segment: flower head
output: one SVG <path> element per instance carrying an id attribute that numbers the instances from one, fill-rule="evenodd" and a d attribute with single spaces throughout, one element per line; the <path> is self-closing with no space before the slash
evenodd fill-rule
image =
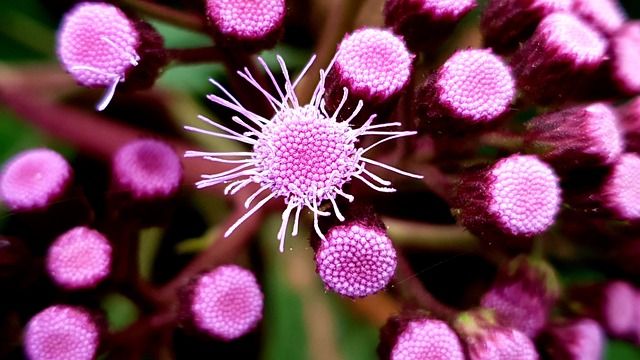
<path id="1" fill-rule="evenodd" d="M 200 119 L 223 131 L 227 134 L 190 127 L 186 129 L 224 138 L 234 139 L 252 146 L 252 151 L 242 152 L 211 152 L 187 151 L 186 157 L 200 157 L 216 162 L 241 164 L 230 170 L 216 174 L 206 175 L 196 184 L 200 188 L 230 182 L 225 189 L 225 194 L 234 194 L 251 183 L 259 184 L 260 188 L 244 202 L 247 208 L 264 191 L 269 190 L 270 194 L 261 200 L 226 231 L 225 236 L 229 236 L 238 226 L 272 198 L 282 197 L 287 206 L 282 216 L 282 225 L 277 235 L 282 252 L 289 218 L 292 212 L 296 210 L 292 236 L 297 234 L 300 212 L 305 207 L 313 211 L 315 233 L 324 238 L 318 226 L 318 216 L 329 216 L 330 212 L 319 209 L 323 201 L 330 201 L 336 215 L 340 220 L 344 219 L 336 203 L 336 198 L 340 196 L 352 201 L 353 197 L 343 191 L 343 186 L 355 177 L 374 189 L 383 192 L 394 192 L 390 182 L 383 179 L 366 169 L 366 165 L 373 165 L 415 178 L 422 178 L 364 156 L 368 151 L 383 142 L 416 133 L 409 131 L 386 131 L 378 129 L 401 125 L 397 123 L 372 124 L 373 115 L 360 128 L 351 128 L 350 121 L 356 116 L 363 106 L 361 101 L 350 117 L 344 121 L 338 121 L 337 117 L 347 98 L 348 90 L 344 89 L 342 101 L 332 116 L 325 110 L 323 98 L 326 74 L 324 70 L 320 70 L 320 81 L 309 104 L 300 105 L 294 91 L 301 77 L 311 64 L 310 62 L 299 77 L 292 84 L 283 59 L 277 56 L 286 80 L 283 93 L 263 59 L 258 59 L 277 88 L 279 99 L 273 96 L 259 86 L 247 69 L 239 74 L 264 94 L 276 112 L 272 119 L 267 119 L 246 109 L 214 80 L 210 81 L 222 90 L 232 101 L 227 100 L 216 95 L 209 95 L 209 99 L 243 115 L 247 120 L 235 116 L 231 119 L 246 129 L 244 133 L 237 132 L 200 115 Z M 380 135 L 384 137 L 363 150 L 357 146 L 360 136 L 364 135 Z"/>
<path id="2" fill-rule="evenodd" d="M 54 305 L 45 309 L 33 317 L 26 326 L 24 336 L 24 345 L 27 358 L 34 360 L 91 360 L 95 358 L 100 338 L 100 329 L 90 313 L 81 308 L 65 305 Z"/>
<path id="3" fill-rule="evenodd" d="M 601 195 L 603 199 L 602 205 L 613 214 L 616 218 L 624 220 L 636 220 L 640 219 L 640 188 L 640 183 L 637 181 L 640 176 L 640 155 L 633 153 L 626 153 L 621 155 L 618 162 L 614 165 L 611 172 L 607 177 L 601 191 Z"/>
<path id="4" fill-rule="evenodd" d="M 601 32 L 607 35 L 611 35 L 619 29 L 627 19 L 627 16 L 617 0 L 573 0 L 572 11 L 590 23 Z"/>
<path id="5" fill-rule="evenodd" d="M 633 95 L 640 94 L 640 75 L 637 70 L 637 64 L 640 63 L 640 21 L 629 21 L 620 27 L 612 36 L 610 40 L 611 72 L 611 77 L 617 88 L 626 94 Z"/>
<path id="6" fill-rule="evenodd" d="M 253 272 L 235 265 L 224 265 L 201 275 L 190 286 L 187 301 L 182 304 L 189 321 L 197 329 L 208 334 L 213 337 L 228 341 L 232 340 L 244 335 L 253 330 L 262 317 L 263 305 L 263 296 Z"/>
<path id="7" fill-rule="evenodd" d="M 49 275 L 57 285 L 67 289 L 82 289 L 94 287 L 101 281 L 108 276 L 111 270 L 112 252 L 111 245 L 105 236 L 97 231 L 81 226 L 72 229 L 59 236 L 51 245 L 46 256 L 46 268 Z"/>
<path id="8" fill-rule="evenodd" d="M 565 322 L 552 324 L 540 337 L 540 342 L 551 360 L 596 360 L 601 359 L 604 351 L 605 340 L 605 335 L 601 326 L 595 321 L 589 318 L 580 318 Z"/>

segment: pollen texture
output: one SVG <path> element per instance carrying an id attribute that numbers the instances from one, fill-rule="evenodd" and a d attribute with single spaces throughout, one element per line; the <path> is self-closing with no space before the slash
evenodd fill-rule
<path id="1" fill-rule="evenodd" d="M 239 39 L 259 39 L 276 30 L 281 26 L 285 12 L 285 0 L 207 0 L 207 15 L 217 30 L 224 35 L 229 35 Z"/>
<path id="2" fill-rule="evenodd" d="M 111 270 L 112 248 L 106 237 L 97 231 L 84 227 L 76 227 L 59 236 L 51 245 L 46 256 L 46 268 L 49 275 L 57 285 L 67 289 L 81 289 L 94 287 L 101 281 L 108 276 Z"/>
<path id="3" fill-rule="evenodd" d="M 224 265 L 204 274 L 198 279 L 192 295 L 190 311 L 193 317 L 193 322 L 199 329 L 213 337 L 228 341 L 238 338 L 253 330 L 262 317 L 263 305 L 263 295 L 255 277 L 252 272 L 235 265 Z"/>
<path id="4" fill-rule="evenodd" d="M 99 342 L 99 329 L 88 312 L 76 307 L 63 305 L 55 305 L 49 307 L 37 314 L 28 322 L 24 335 L 24 345 L 27 358 L 31 360 L 94 360 Z"/>
<path id="5" fill-rule="evenodd" d="M 513 155 L 500 161 L 491 169 L 490 174 L 493 180 L 488 184 L 488 194 L 489 202 L 487 210 L 496 217 L 499 226 L 506 232 L 515 235 L 533 235 L 543 232 L 552 224 L 559 209 L 561 200 L 560 196 L 559 179 L 550 166 L 539 160 L 534 156 Z"/>
<path id="6" fill-rule="evenodd" d="M 540 23 L 536 31 L 540 38 L 533 36 L 537 39 L 545 39 L 546 45 L 558 52 L 558 56 L 562 56 L 573 60 L 577 66 L 589 64 L 599 64 L 602 60 L 605 54 L 607 46 L 607 41 L 594 29 L 574 16 L 564 13 L 559 12 L 546 16 Z M 531 45 L 535 46 L 535 42 Z"/>
<path id="7" fill-rule="evenodd" d="M 637 70 L 637 64 L 640 64 L 640 21 L 630 21 L 625 24 L 614 34 L 610 40 L 610 45 L 612 60 L 612 76 L 618 87 L 624 92 L 630 94 L 640 94 L 640 74 Z"/>
<path id="8" fill-rule="evenodd" d="M 70 184 L 72 177 L 72 169 L 66 160 L 55 151 L 47 149 L 31 149 L 17 155 L 6 164 L 0 177 L 0 195 L 7 208 L 16 211 L 32 210 L 45 207 L 60 197 Z"/>
<path id="9" fill-rule="evenodd" d="M 611 35 L 621 27 L 626 20 L 627 17 L 617 0 L 573 0 L 573 12 L 591 24 L 603 33 L 607 35 Z"/>
<path id="10" fill-rule="evenodd" d="M 326 237 L 322 242 L 315 256 L 317 271 L 328 289 L 332 290 L 341 295 L 353 298 L 365 297 L 384 289 L 392 278 L 396 267 L 396 253 L 388 236 L 377 229 L 365 227 L 356 223 L 332 227 Z"/>
<path id="11" fill-rule="evenodd" d="M 628 220 L 635 220 L 640 219 L 640 187 L 640 157 L 634 153 L 628 153 L 621 155 L 618 163 L 613 166 L 612 172 L 609 176 L 604 186 L 603 192 L 605 197 L 604 206 L 614 212 L 615 216 L 621 219 Z"/>
<path id="12" fill-rule="evenodd" d="M 436 360 L 461 360 L 465 358 L 463 350 L 457 335 L 445 322 L 439 320 L 429 319 L 424 319 L 420 320 L 415 320 L 408 323 L 405 330 L 398 336 L 396 344 L 392 351 L 390 359 L 395 360 L 429 359 Z"/>
<path id="13" fill-rule="evenodd" d="M 110 4 L 100 3 L 81 2 L 66 14 L 60 27 L 57 37 L 57 53 L 63 66 L 74 78 L 81 85 L 89 87 L 106 87 L 124 79 L 127 73 L 140 59 L 135 49 L 139 44 L 139 35 L 133 24 L 120 9 Z"/>

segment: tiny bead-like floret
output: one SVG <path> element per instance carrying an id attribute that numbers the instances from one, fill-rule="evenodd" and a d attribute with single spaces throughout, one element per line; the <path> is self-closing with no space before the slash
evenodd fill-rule
<path id="1" fill-rule="evenodd" d="M 383 102 L 396 95 L 405 88 L 409 81 L 411 75 L 413 55 L 409 53 L 403 40 L 388 30 L 371 28 L 363 28 L 345 36 L 338 48 L 333 71 L 329 73 L 327 80 L 327 88 L 328 104 L 330 108 L 336 109 L 343 96 L 343 87 L 347 88 L 349 92 L 355 99 L 364 100 L 365 104 L 371 102 L 378 103 Z"/>
<path id="2" fill-rule="evenodd" d="M 7 207 L 15 211 L 29 211 L 44 208 L 60 198 L 67 190 L 71 184 L 73 172 L 67 161 L 58 153 L 49 149 L 31 149 L 20 153 L 12 158 L 5 166 L 0 177 L 0 196 Z"/>
<path id="3" fill-rule="evenodd" d="M 365 168 L 367 164 L 383 168 L 409 177 L 418 178 L 422 176 L 406 172 L 364 156 L 369 150 L 386 141 L 415 134 L 415 131 L 387 131 L 381 128 L 401 125 L 397 123 L 373 124 L 374 114 L 361 126 L 355 129 L 350 123 L 364 106 L 360 100 L 349 118 L 343 121 L 337 121 L 340 111 L 347 101 L 348 90 L 344 89 L 342 100 L 331 116 L 326 111 L 323 98 L 326 75 L 324 70 L 320 70 L 320 80 L 309 104 L 301 105 L 298 101 L 294 89 L 315 58 L 310 61 L 296 80 L 292 82 L 283 59 L 277 56 L 285 78 L 284 92 L 280 87 L 263 59 L 258 58 L 277 91 L 279 99 L 273 96 L 260 86 L 247 69 L 237 73 L 259 90 L 267 99 L 276 113 L 270 120 L 246 109 L 213 79 L 211 81 L 229 97 L 232 101 L 210 94 L 209 100 L 242 114 L 246 121 L 236 116 L 231 119 L 246 130 L 243 134 L 201 116 L 201 120 L 226 133 L 205 130 L 187 126 L 186 129 L 214 136 L 235 140 L 253 146 L 252 151 L 238 152 L 211 152 L 187 151 L 185 157 L 200 157 L 214 162 L 240 164 L 230 170 L 204 176 L 197 184 L 198 188 L 227 183 L 224 193 L 233 195 L 251 183 L 257 184 L 261 187 L 246 199 L 246 209 L 264 190 L 270 190 L 270 194 L 264 197 L 227 230 L 225 237 L 230 235 L 239 225 L 274 197 L 282 197 L 287 206 L 282 215 L 282 224 L 277 236 L 280 241 L 280 251 L 284 251 L 284 242 L 288 221 L 295 208 L 293 235 L 297 235 L 300 212 L 305 207 L 313 212 L 315 232 L 324 239 L 318 225 L 318 217 L 332 215 L 329 211 L 319 209 L 323 201 L 330 201 L 337 219 L 344 220 L 336 202 L 338 196 L 353 202 L 354 197 L 343 191 L 343 186 L 355 177 L 373 189 L 382 192 L 392 192 L 396 190 L 387 186 L 392 184 Z M 383 138 L 364 149 L 357 147 L 359 137 L 364 135 L 382 136 Z"/>
<path id="4" fill-rule="evenodd" d="M 547 15 L 560 11 L 569 11 L 573 0 L 490 0 L 482 13 L 480 25 L 484 38 L 485 44 L 500 53 L 517 48 L 518 44 L 528 38 L 534 31 L 540 20 Z"/>
<path id="5" fill-rule="evenodd" d="M 228 44 L 234 41 L 241 41 L 254 43 L 259 42 L 272 43 L 277 37 L 282 27 L 286 9 L 284 0 L 254 0 L 250 1 L 240 0 L 207 0 L 206 5 L 207 9 L 206 14 L 218 36 L 224 43 Z"/>
<path id="6" fill-rule="evenodd" d="M 253 272 L 236 265 L 224 265 L 199 276 L 191 291 L 188 310 L 193 324 L 199 330 L 208 334 L 213 337 L 226 341 L 234 340 L 252 331 L 261 319 L 263 310 L 263 294 Z"/>
<path id="7" fill-rule="evenodd" d="M 80 2 L 66 14 L 58 31 L 57 44 L 57 54 L 65 70 L 69 72 L 79 84 L 88 87 L 103 87 L 108 88 L 104 98 L 98 106 L 98 110 L 103 110 L 109 102 L 115 90 L 117 84 L 124 81 L 129 72 L 137 65 L 141 58 L 137 50 L 141 40 L 137 29 L 132 21 L 118 8 L 111 4 L 99 2 Z"/>
<path id="8" fill-rule="evenodd" d="M 59 236 L 50 246 L 46 258 L 46 268 L 49 275 L 58 286 L 71 290 L 84 289 L 94 287 L 110 274 L 111 269 L 112 253 L 111 245 L 105 236 L 99 232 L 80 225 Z"/>
<path id="9" fill-rule="evenodd" d="M 627 20 L 627 16 L 620 5 L 617 0 L 573 0 L 572 9 L 576 14 L 587 21 L 604 34 L 611 35 L 617 31 L 623 24 Z"/>
<path id="10" fill-rule="evenodd" d="M 33 317 L 26 326 L 24 334 L 24 348 L 28 359 L 33 360 L 94 360 L 99 343 L 100 330 L 93 318 L 85 309 L 64 305 L 54 305 L 45 309 Z"/>
<path id="11" fill-rule="evenodd" d="M 387 285 L 393 276 L 396 266 L 396 253 L 391 241 L 385 232 L 378 228 L 366 226 L 357 222 L 353 222 L 333 227 L 329 230 L 325 240 L 321 241 L 315 256 L 315 260 L 317 264 L 317 271 L 325 284 L 326 288 L 332 290 L 341 295 L 353 298 L 365 297 L 381 290 Z"/>
<path id="12" fill-rule="evenodd" d="M 130 192 L 135 199 L 166 198 L 176 193 L 182 180 L 183 169 L 179 157 L 169 145 L 161 141 L 152 139 L 139 139 L 122 146 L 115 155 L 113 161 L 113 178 L 120 188 Z"/>
<path id="13" fill-rule="evenodd" d="M 624 93 L 630 95 L 635 95 L 640 94 L 640 74 L 637 70 L 637 66 L 640 62 L 640 21 L 630 21 L 625 24 L 616 32 L 610 37 L 611 76 L 617 88 Z"/>
<path id="14" fill-rule="evenodd" d="M 520 237 L 529 237 L 543 232 L 552 225 L 559 210 L 561 201 L 559 179 L 551 167 L 534 156 L 516 154 L 500 160 L 495 164 L 487 168 L 471 171 L 462 175 L 455 195 L 456 203 L 460 209 L 461 221 L 470 231 L 482 235 L 496 234 Z"/>
<path id="15" fill-rule="evenodd" d="M 462 360 L 465 358 L 459 338 L 453 330 L 443 321 L 432 319 L 418 319 L 409 322 L 403 332 L 398 335 L 395 346 L 392 348 L 390 359 L 395 360 L 430 359 L 435 360 Z"/>
<path id="16" fill-rule="evenodd" d="M 477 5 L 476 0 L 386 0 L 384 8 L 385 25 L 391 28 L 395 33 L 404 37 L 411 51 L 428 51 L 434 49 L 445 41 L 459 21 Z"/>
<path id="17" fill-rule="evenodd" d="M 640 186 L 640 156 L 634 153 L 626 153 L 621 155 L 618 161 L 613 167 L 602 188 L 603 205 L 607 210 L 611 211 L 616 218 L 624 220 L 635 220 L 640 219 Z"/>
<path id="18" fill-rule="evenodd" d="M 605 58 L 607 47 L 607 40 L 595 29 L 588 24 L 571 14 L 563 12 L 555 12 L 543 18 L 540 22 L 533 35 L 514 55 L 511 61 L 512 69 L 517 80 L 518 88 L 526 92 L 536 101 L 541 103 L 562 102 L 580 95 L 581 87 L 589 86 L 594 74 Z"/>
<path id="19" fill-rule="evenodd" d="M 601 326 L 595 321 L 589 318 L 580 318 L 563 323 L 552 324 L 540 337 L 540 341 L 550 359 L 557 360 L 597 360 L 602 359 L 605 342 L 605 335 Z"/>
<path id="20" fill-rule="evenodd" d="M 486 123 L 495 119 L 507 111 L 515 96 L 515 83 L 507 66 L 495 55 L 490 50 L 470 49 L 458 51 L 446 61 L 438 71 L 430 76 L 422 87 L 418 96 L 418 110 L 422 121 L 427 128 L 442 129 L 449 127 L 463 129 L 470 124 Z M 455 119 L 463 120 L 460 124 L 455 124 Z"/>
<path id="21" fill-rule="evenodd" d="M 526 141 L 529 147 L 543 159 L 558 169 L 567 169 L 585 166 L 595 166 L 608 165 L 616 162 L 623 151 L 624 143 L 616 112 L 609 106 L 603 103 L 596 103 L 588 105 L 577 106 L 559 111 L 544 114 L 530 120 L 527 124 Z"/>

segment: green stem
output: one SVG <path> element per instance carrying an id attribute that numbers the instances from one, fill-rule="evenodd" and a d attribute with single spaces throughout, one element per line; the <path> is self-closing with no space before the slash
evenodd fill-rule
<path id="1" fill-rule="evenodd" d="M 461 226 L 455 225 L 436 225 L 391 218 L 383 218 L 383 222 L 387 225 L 389 237 L 393 240 L 394 244 L 403 247 L 411 247 L 445 252 L 458 251 L 475 251 L 479 249 L 479 244 L 477 238 Z"/>

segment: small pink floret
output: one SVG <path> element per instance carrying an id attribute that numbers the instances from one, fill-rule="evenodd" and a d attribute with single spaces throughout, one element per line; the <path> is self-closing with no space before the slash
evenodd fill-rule
<path id="1" fill-rule="evenodd" d="M 196 283 L 192 297 L 190 310 L 193 316 L 193 323 L 202 331 L 213 337 L 228 341 L 241 337 L 254 329 L 262 317 L 263 307 L 263 294 L 253 273 L 248 270 L 235 265 L 224 265 L 200 276 Z"/>
<path id="2" fill-rule="evenodd" d="M 270 33 L 277 30 L 282 24 L 286 9 L 284 0 L 207 0 L 207 15 L 219 32 L 225 35 L 230 35 L 240 39 L 245 39 L 258 40 Z"/>
<path id="3" fill-rule="evenodd" d="M 408 360 L 421 359 L 444 360 L 461 360 L 465 359 L 464 353 L 458 337 L 454 331 L 443 321 L 432 319 L 421 319 L 412 321 L 408 323 L 406 329 L 398 336 L 396 344 L 393 349 L 391 355 L 391 360 Z"/>
<path id="4" fill-rule="evenodd" d="M 640 219 L 640 180 L 640 155 L 633 153 L 626 153 L 620 156 L 618 161 L 613 167 L 612 172 L 609 176 L 603 190 L 603 194 L 605 198 L 604 206 L 614 212 L 614 216 L 624 220 L 635 220 Z"/>
<path id="5" fill-rule="evenodd" d="M 391 241 L 386 234 L 377 229 L 366 227 L 357 223 L 350 223 L 331 228 L 325 239 L 321 243 L 315 257 L 317 265 L 317 271 L 328 289 L 332 290 L 341 295 L 353 298 L 367 297 L 385 288 L 393 276 L 396 266 L 396 253 Z"/>
<path id="6" fill-rule="evenodd" d="M 55 151 L 47 149 L 33 149 L 22 152 L 14 157 L 5 165 L 0 178 L 0 196 L 9 209 L 16 211 L 27 211 L 45 207 L 57 199 L 67 190 L 72 178 L 72 169 L 66 160 Z"/>
<path id="7" fill-rule="evenodd" d="M 611 35 L 620 28 L 627 19 L 627 17 L 617 0 L 573 0 L 573 11 L 579 16 L 603 33 L 607 35 Z"/>
<path id="8" fill-rule="evenodd" d="M 435 15 L 434 17 L 445 17 L 443 16 L 457 17 L 465 14 L 477 5 L 476 0 L 425 0 L 417 2 L 422 4 L 422 11 L 431 13 Z"/>
<path id="9" fill-rule="evenodd" d="M 585 108 L 586 114 L 585 118 L 586 132 L 585 136 L 591 139 L 592 147 L 585 152 L 601 156 L 604 164 L 610 164 L 616 161 L 622 153 L 624 148 L 624 144 L 623 135 L 619 127 L 617 115 L 611 107 L 601 103 L 595 103 Z"/>
<path id="10" fill-rule="evenodd" d="M 111 270 L 112 254 L 112 248 L 110 243 L 104 235 L 95 230 L 80 226 L 72 229 L 59 236 L 51 245 L 46 256 L 46 268 L 49 275 L 56 284 L 66 289 L 84 289 L 94 287 L 109 275 Z"/>
<path id="11" fill-rule="evenodd" d="M 122 11 L 113 5 L 99 2 L 80 2 L 65 15 L 57 35 L 57 52 L 63 66 L 74 78 L 81 85 L 89 87 L 109 87 L 123 80 L 130 69 L 135 66 L 140 59 L 136 51 L 139 41 L 139 35 L 133 24 Z"/>
<path id="12" fill-rule="evenodd" d="M 622 91 L 629 94 L 636 94 L 640 93 L 640 73 L 638 70 L 638 64 L 640 64 L 640 21 L 632 21 L 622 26 L 612 37 L 610 41 L 610 45 L 612 60 L 612 75 L 613 79 Z"/>
<path id="13" fill-rule="evenodd" d="M 546 42 L 545 47 L 548 47 L 557 52 L 558 56 L 566 57 L 574 61 L 576 66 L 601 63 L 605 55 L 607 47 L 607 40 L 593 28 L 585 22 L 574 16 L 568 13 L 560 12 L 556 12 L 545 17 L 538 26 L 534 38 Z M 540 46 L 534 43 L 530 46 Z"/>
<path id="14" fill-rule="evenodd" d="M 347 36 L 340 44 L 335 61 L 335 66 L 351 93 L 365 97 L 380 97 L 384 99 L 394 95 L 404 88 L 408 83 L 411 72 L 413 55 L 408 51 L 404 42 L 400 37 L 387 30 L 370 28 L 365 28 L 356 31 L 352 34 Z"/>
<path id="15" fill-rule="evenodd" d="M 113 165 L 114 179 L 121 187 L 131 192 L 135 199 L 161 198 L 170 196 L 176 193 L 182 180 L 183 172 L 182 166 L 179 158 L 173 149 L 167 144 L 159 140 L 147 139 L 132 141 L 119 149 L 114 158 Z"/>
<path id="16" fill-rule="evenodd" d="M 469 119 L 475 122 L 485 122 L 490 121 L 507 111 L 515 96 L 515 83 L 510 71 L 500 58 L 495 55 L 489 50 L 470 49 L 458 51 L 446 61 L 439 71 L 436 85 L 439 102 L 459 118 Z"/>
<path id="17" fill-rule="evenodd" d="M 503 231 L 516 235 L 530 236 L 543 232 L 554 222 L 555 217 L 559 210 L 561 201 L 559 179 L 550 166 L 541 161 L 537 157 L 528 155 L 513 155 L 500 161 L 491 169 L 491 175 L 493 179 L 489 185 L 488 190 L 490 200 L 488 211 L 496 216 Z"/>
<path id="18" fill-rule="evenodd" d="M 94 360 L 99 342 L 99 329 L 90 314 L 80 308 L 64 305 L 55 305 L 45 309 L 33 317 L 26 326 L 24 337 L 24 346 L 27 357 L 31 360 Z"/>

